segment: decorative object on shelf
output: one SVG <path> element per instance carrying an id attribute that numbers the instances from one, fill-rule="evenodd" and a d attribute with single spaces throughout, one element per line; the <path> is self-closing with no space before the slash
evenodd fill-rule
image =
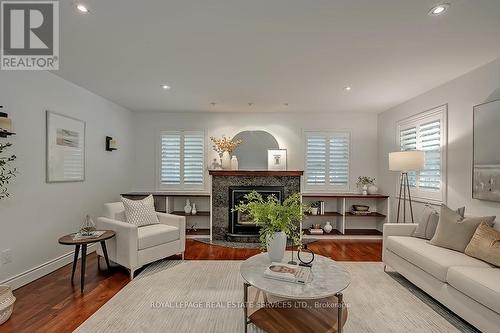
<path id="1" fill-rule="evenodd" d="M 500 142 L 500 131 L 497 130 L 500 123 L 500 98 L 486 103 L 474 106 L 473 111 L 473 182 L 472 195 L 474 199 L 493 201 L 500 201 L 500 161 L 498 158 L 498 146 L 494 142 Z"/>
<path id="2" fill-rule="evenodd" d="M 13 311 L 14 305 L 16 299 L 13 294 L 12 291 L 11 287 L 10 287 L 6 285 L 0 285 L 0 325 L 6 322 L 10 317 Z"/>
<path id="3" fill-rule="evenodd" d="M 231 159 L 230 166 L 231 164 L 231 170 L 238 170 L 238 160 L 236 156 L 234 154 Z"/>
<path id="4" fill-rule="evenodd" d="M 318 214 L 320 207 L 320 201 L 315 201 L 311 203 L 310 208 L 311 215 L 318 215 Z"/>
<path id="5" fill-rule="evenodd" d="M 85 177 L 85 122 L 77 119 L 49 111 L 46 114 L 46 176 L 46 182 L 71 182 L 84 181 Z"/>
<path id="6" fill-rule="evenodd" d="M 372 185 L 369 185 L 367 190 L 368 194 L 373 195 L 373 194 L 377 194 L 379 189 L 378 188 L 375 184 L 370 184 Z"/>
<path id="7" fill-rule="evenodd" d="M 333 229 L 333 228 L 331 224 L 331 222 L 327 221 L 325 227 L 324 225 L 323 229 L 326 233 L 330 233 Z"/>
<path id="8" fill-rule="evenodd" d="M 367 195 L 368 193 L 368 186 L 373 185 L 374 185 L 375 179 L 374 177 L 363 176 L 359 176 L 356 183 L 357 187 L 361 189 L 363 195 Z"/>
<path id="9" fill-rule="evenodd" d="M 210 169 L 213 170 L 219 170 L 221 169 L 221 165 L 220 158 L 214 158 L 212 161 L 212 163 Z"/>
<path id="10" fill-rule="evenodd" d="M 311 227 L 309 231 L 310 234 L 313 235 L 322 235 L 324 233 L 323 229 L 320 228 L 322 227 L 316 228 Z"/>
<path id="11" fill-rule="evenodd" d="M 186 205 L 184 206 L 184 210 L 185 214 L 191 214 L 192 210 L 191 204 L 189 199 L 186 199 Z"/>
<path id="12" fill-rule="evenodd" d="M 12 143 L 0 143 L 0 199 L 5 198 L 10 196 L 7 188 L 12 178 L 17 176 L 18 171 L 15 167 L 11 166 L 11 162 L 12 162 L 17 158 L 16 155 L 11 155 L 3 156 L 4 151 L 11 147 L 12 147 Z"/>
<path id="13" fill-rule="evenodd" d="M 218 153 L 221 158 L 221 163 L 222 169 L 227 170 L 231 169 L 231 154 L 242 142 L 241 140 L 237 140 L 233 141 L 231 137 L 222 136 L 224 137 L 218 139 L 214 137 L 209 137 L 213 143 L 213 149 Z"/>
<path id="14" fill-rule="evenodd" d="M 370 207 L 366 205 L 360 205 L 354 204 L 356 205 L 352 205 L 352 211 L 369 211 L 369 209 Z"/>
<path id="15" fill-rule="evenodd" d="M 231 168 L 231 157 L 229 152 L 227 151 L 225 151 L 222 153 L 221 162 L 222 169 L 226 170 L 230 170 Z"/>
<path id="16" fill-rule="evenodd" d="M 260 235 L 261 248 L 267 250 L 270 260 L 279 262 L 283 259 L 285 251 L 287 236 L 292 240 L 292 245 L 301 245 L 301 243 L 299 226 L 304 217 L 304 213 L 309 211 L 309 208 L 301 203 L 301 197 L 300 193 L 292 194 L 281 203 L 275 196 L 269 196 L 265 199 L 256 190 L 244 196 L 248 203 L 241 203 L 235 207 L 233 211 L 237 211 L 241 213 L 248 213 L 254 221 L 256 225 L 260 227 L 259 231 Z"/>
<path id="17" fill-rule="evenodd" d="M 14 135 L 12 127 L 12 120 L 9 118 L 7 113 L 3 112 L 3 106 L 0 106 L 0 137 L 2 137 L 6 138 L 7 136 Z"/>
<path id="18" fill-rule="evenodd" d="M 196 215 L 197 213 L 196 205 L 194 202 L 192 205 L 191 213 L 192 215 Z"/>
<path id="19" fill-rule="evenodd" d="M 110 136 L 106 136 L 106 143 L 105 150 L 108 151 L 113 151 L 118 149 L 117 146 L 117 141 L 111 137 Z"/>
<path id="20" fill-rule="evenodd" d="M 86 215 L 84 221 L 80 227 L 79 233 L 83 236 L 88 236 L 92 235 L 93 232 L 96 231 L 96 226 L 92 218 L 88 215 Z"/>
<path id="21" fill-rule="evenodd" d="M 319 209 L 319 213 L 320 215 L 324 215 L 325 213 L 325 202 L 323 201 L 319 201 L 320 205 Z"/>
<path id="22" fill-rule="evenodd" d="M 389 153 L 389 171 L 400 171 L 400 187 L 398 203 L 397 218 L 397 222 L 399 223 L 401 201 L 403 198 L 403 223 L 406 223 L 406 202 L 409 202 L 411 217 L 411 222 L 414 223 L 412 203 L 408 178 L 408 171 L 419 171 L 424 168 L 425 160 L 425 155 L 424 151 L 419 151 L 416 150 L 412 151 L 402 151 Z M 408 193 L 408 200 L 407 197 L 407 191 Z"/>
<path id="23" fill-rule="evenodd" d="M 312 250 L 308 249 L 307 244 L 302 248 L 300 246 L 298 250 L 297 256 L 299 260 L 300 261 L 299 266 L 310 267 L 312 267 L 312 264 L 315 258 L 314 252 Z"/>
<path id="24" fill-rule="evenodd" d="M 271 149 L 273 150 L 268 150 L 268 170 L 286 171 L 287 169 L 287 150 L 285 149 Z"/>

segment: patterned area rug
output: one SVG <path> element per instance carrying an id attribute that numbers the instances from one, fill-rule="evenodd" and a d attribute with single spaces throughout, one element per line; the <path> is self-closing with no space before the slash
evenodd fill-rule
<path id="1" fill-rule="evenodd" d="M 102 307 L 75 331 L 80 333 L 113 332 L 199 332 L 230 333 L 243 332 L 243 312 L 241 306 L 243 295 L 243 282 L 239 272 L 240 261 L 160 261 L 150 265 L 137 277 Z M 341 262 L 351 274 L 352 282 L 344 294 L 344 299 L 349 310 L 345 331 L 350 333 L 383 332 L 447 333 L 460 332 L 477 332 L 475 329 L 447 310 L 396 273 L 383 273 L 383 263 L 363 263 Z M 249 332 L 262 332 L 250 325 Z M 250 289 L 250 299 L 256 297 L 255 292 Z"/>

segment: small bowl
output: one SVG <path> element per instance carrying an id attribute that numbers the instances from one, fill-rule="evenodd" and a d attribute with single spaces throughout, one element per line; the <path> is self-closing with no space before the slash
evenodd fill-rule
<path id="1" fill-rule="evenodd" d="M 354 211 L 368 211 L 370 207 L 365 205 L 354 205 L 352 206 Z"/>

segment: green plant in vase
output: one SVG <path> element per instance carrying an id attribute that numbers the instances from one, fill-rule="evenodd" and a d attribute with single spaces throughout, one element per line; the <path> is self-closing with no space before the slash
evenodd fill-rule
<path id="1" fill-rule="evenodd" d="M 281 203 L 276 197 L 271 195 L 264 199 L 261 194 L 253 191 L 245 196 L 247 202 L 238 204 L 233 211 L 237 211 L 241 213 L 249 214 L 256 225 L 260 227 L 260 238 L 261 248 L 267 251 L 271 261 L 279 262 L 283 259 L 286 246 L 287 236 L 291 239 L 293 245 L 301 245 L 301 236 L 300 223 L 304 217 L 304 213 L 309 212 L 310 208 L 302 204 L 300 193 L 293 194 L 287 198 Z"/>
<path id="2" fill-rule="evenodd" d="M 370 185 L 374 185 L 375 181 L 375 178 L 373 177 L 363 176 L 359 176 L 356 183 L 357 187 L 361 189 L 363 195 L 367 195 L 368 193 L 368 188 Z"/>

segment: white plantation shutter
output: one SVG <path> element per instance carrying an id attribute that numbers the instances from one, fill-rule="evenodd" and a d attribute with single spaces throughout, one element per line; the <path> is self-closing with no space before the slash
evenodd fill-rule
<path id="1" fill-rule="evenodd" d="M 205 136 L 203 132 L 197 131 L 171 131 L 169 132 L 163 132 L 161 136 L 161 151 L 160 174 L 160 185 L 171 188 L 182 189 L 190 189 L 203 188 L 205 175 L 204 174 L 204 164 L 205 158 L 204 154 L 205 148 Z"/>
<path id="2" fill-rule="evenodd" d="M 419 149 L 425 151 L 425 163 L 424 170 L 419 172 L 419 188 L 424 189 L 439 191 L 441 187 L 441 124 L 440 120 L 436 120 L 419 126 Z"/>
<path id="3" fill-rule="evenodd" d="M 348 183 L 349 173 L 349 138 L 347 135 L 337 134 L 330 138 L 330 157 L 329 178 L 330 184 L 335 185 L 333 186 L 347 187 Z"/>
<path id="4" fill-rule="evenodd" d="M 445 180 L 445 173 L 446 169 L 444 164 L 446 152 L 446 126 L 447 106 L 441 106 L 403 121 L 399 125 L 399 143 L 401 151 L 412 150 L 421 150 L 425 152 L 425 162 L 424 169 L 418 172 L 408 172 L 410 186 L 414 187 L 412 195 L 419 198 L 438 201 L 442 202 L 445 201 L 445 192 L 443 189 L 443 184 Z"/>
<path id="5" fill-rule="evenodd" d="M 305 131 L 306 147 L 306 159 L 305 163 L 306 167 L 306 189 L 315 190 L 344 190 L 348 189 L 349 177 L 349 134 L 337 132 L 317 132 Z"/>

